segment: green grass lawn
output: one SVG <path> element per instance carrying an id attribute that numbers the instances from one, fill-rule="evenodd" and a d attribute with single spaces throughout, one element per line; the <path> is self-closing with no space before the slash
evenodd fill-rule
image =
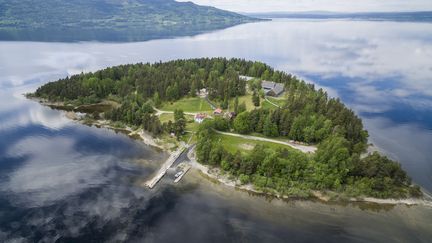
<path id="1" fill-rule="evenodd" d="M 173 111 L 176 109 L 181 109 L 185 112 L 206 112 L 211 114 L 212 110 L 209 104 L 203 99 L 198 97 L 193 97 L 195 98 L 184 98 L 172 103 L 166 103 L 162 106 L 161 110 L 169 111 Z"/>
<path id="2" fill-rule="evenodd" d="M 239 103 L 240 105 L 243 101 L 245 103 L 246 107 L 247 110 L 250 111 L 256 108 L 253 103 L 252 100 L 252 95 L 250 94 L 246 94 L 248 95 L 240 96 L 239 99 Z M 231 98 L 233 99 L 230 99 L 229 104 L 230 111 L 234 111 L 234 104 L 235 98 Z"/>
<path id="3" fill-rule="evenodd" d="M 262 99 L 261 106 L 262 108 L 267 109 L 277 109 L 277 107 L 267 101 L 268 100 Z M 282 107 L 285 103 L 286 102 L 285 99 L 277 99 L 270 97 L 268 97 L 269 100 L 275 104 L 276 104 Z"/>
<path id="4" fill-rule="evenodd" d="M 265 100 L 264 99 L 261 103 L 261 107 L 264 109 L 277 109 L 277 107 L 271 104 Z"/>
<path id="5" fill-rule="evenodd" d="M 281 148 L 285 148 L 289 150 L 293 150 L 292 148 L 286 145 L 278 144 L 270 142 L 260 141 L 251 140 L 238 137 L 230 136 L 228 135 L 216 134 L 216 141 L 218 141 L 219 140 L 226 150 L 230 152 L 231 153 L 235 153 L 238 149 L 242 152 L 247 154 L 249 152 L 258 144 L 263 144 L 273 149 Z"/>
<path id="6" fill-rule="evenodd" d="M 283 106 L 285 104 L 286 100 L 285 98 L 281 99 L 279 98 L 267 97 L 270 101 L 280 106 Z"/>
<path id="7" fill-rule="evenodd" d="M 197 131 L 197 130 L 199 126 L 199 124 L 195 122 L 188 122 L 186 125 L 186 130 L 189 131 Z"/>
<path id="8" fill-rule="evenodd" d="M 161 122 L 162 123 L 163 123 L 167 122 L 171 120 L 173 123 L 174 121 L 174 114 L 170 114 L 164 113 L 165 114 L 161 114 L 159 117 L 159 118 Z"/>
<path id="9" fill-rule="evenodd" d="M 186 130 L 194 132 L 197 131 L 199 124 L 194 121 L 194 116 L 190 115 L 185 115 L 185 117 L 187 121 L 186 126 Z M 170 114 L 164 113 L 159 116 L 161 123 L 164 123 L 170 121 L 174 122 L 174 114 Z"/>

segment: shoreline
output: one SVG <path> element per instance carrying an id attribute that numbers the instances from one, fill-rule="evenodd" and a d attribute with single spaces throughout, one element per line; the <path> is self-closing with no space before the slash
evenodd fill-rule
<path id="1" fill-rule="evenodd" d="M 206 179 L 210 179 L 229 187 L 250 193 L 252 193 L 264 196 L 270 196 L 278 199 L 291 200 L 300 200 L 297 198 L 263 191 L 256 189 L 251 183 L 242 185 L 238 183 L 238 180 L 231 179 L 229 175 L 221 173 L 221 168 L 211 168 L 208 166 L 197 162 L 194 155 L 194 148 L 188 152 L 187 157 L 190 159 L 191 167 L 192 168 L 202 173 Z M 59 109 L 65 113 L 66 118 L 84 125 L 88 125 L 110 129 L 116 131 L 127 131 L 127 136 L 133 138 L 137 135 L 144 144 L 161 150 L 164 152 L 168 152 L 171 150 L 166 146 L 158 144 L 159 139 L 153 137 L 142 129 L 137 129 L 135 130 L 128 126 L 121 128 L 112 126 L 108 120 L 102 119 L 93 119 L 89 121 L 84 120 L 79 112 L 63 110 Z M 432 200 L 425 199 L 428 197 L 432 198 L 424 192 L 425 195 L 421 198 L 411 198 L 397 199 L 391 198 L 385 199 L 369 197 L 355 198 L 351 197 L 346 200 L 332 200 L 329 196 L 325 195 L 320 191 L 312 191 L 312 196 L 308 198 L 302 198 L 305 200 L 311 200 L 316 199 L 323 203 L 331 202 L 366 203 L 374 203 L 380 205 L 400 205 L 413 206 L 418 205 L 432 207 Z M 51 108 L 65 106 L 65 104 L 61 102 L 55 102 L 55 103 L 36 98 L 29 98 Z"/>
<path id="2" fill-rule="evenodd" d="M 193 150 L 188 152 L 188 157 L 191 161 L 192 168 L 197 170 L 207 177 L 216 182 L 225 186 L 229 187 L 250 193 L 258 194 L 264 196 L 269 196 L 274 197 L 278 199 L 289 200 L 299 200 L 298 198 L 287 196 L 283 196 L 279 194 L 270 193 L 259 190 L 255 188 L 252 184 L 248 184 L 242 185 L 238 183 L 238 180 L 229 179 L 229 175 L 222 174 L 220 168 L 211 168 L 196 161 Z M 357 198 L 350 198 L 347 200 L 332 200 L 329 196 L 323 195 L 323 193 L 319 191 L 312 191 L 312 196 L 309 198 L 304 198 L 304 200 L 311 200 L 316 199 L 323 203 L 336 202 L 361 203 L 373 203 L 381 205 L 399 205 L 414 206 L 419 205 L 421 206 L 432 207 L 432 200 L 427 200 L 425 195 L 423 198 L 411 198 L 397 199 L 391 198 L 385 199 L 369 197 Z"/>
<path id="3" fill-rule="evenodd" d="M 63 104 L 65 102 L 50 102 L 44 99 L 38 98 L 30 97 L 28 98 L 50 108 L 59 110 L 63 112 L 66 118 L 84 125 L 88 125 L 95 126 L 99 128 L 105 128 L 110 129 L 116 131 L 125 131 L 129 132 L 126 135 L 132 138 L 139 136 L 142 142 L 146 145 L 160 149 L 165 152 L 169 152 L 171 150 L 165 146 L 158 144 L 158 139 L 153 137 L 142 129 L 134 129 L 128 126 L 120 127 L 116 127 L 112 125 L 111 121 L 104 119 L 98 119 L 86 120 L 82 118 L 82 113 L 73 110 L 69 110 L 61 109 L 61 107 L 65 107 L 70 105 Z M 82 106 L 87 107 L 91 105 L 83 105 L 75 107 L 74 105 L 69 107 L 76 109 Z M 103 102 L 98 103 L 93 105 L 107 104 Z"/>

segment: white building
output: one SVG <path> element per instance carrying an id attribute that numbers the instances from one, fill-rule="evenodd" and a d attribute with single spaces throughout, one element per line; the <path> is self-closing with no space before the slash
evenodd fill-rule
<path id="1" fill-rule="evenodd" d="M 201 123 L 207 118 L 207 114 L 203 113 L 198 113 L 200 114 L 196 114 L 194 117 L 194 121 L 200 124 Z"/>

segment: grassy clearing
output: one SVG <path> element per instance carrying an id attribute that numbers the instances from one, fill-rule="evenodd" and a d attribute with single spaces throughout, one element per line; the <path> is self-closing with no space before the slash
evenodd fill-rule
<path id="1" fill-rule="evenodd" d="M 267 109 L 277 109 L 277 107 L 267 101 L 268 100 L 262 99 L 261 106 L 262 108 Z M 281 107 L 285 105 L 285 99 L 278 99 L 271 97 L 267 97 L 269 100 L 275 104 L 280 106 Z"/>
<path id="2" fill-rule="evenodd" d="M 250 94 L 246 94 L 248 95 L 240 96 L 239 99 L 239 104 L 243 103 L 244 102 L 248 111 L 250 111 L 256 108 L 253 103 L 252 100 L 252 95 Z M 234 109 L 234 104 L 235 98 L 231 98 L 233 99 L 230 99 L 229 104 L 230 110 L 233 111 Z"/>
<path id="3" fill-rule="evenodd" d="M 186 129 L 186 131 L 190 131 L 195 132 L 198 130 L 199 124 L 194 121 L 194 117 L 192 116 L 186 116 L 188 115 L 185 116 L 187 120 Z"/>
<path id="4" fill-rule="evenodd" d="M 198 130 L 199 124 L 194 122 L 190 123 L 189 121 L 186 126 L 186 131 L 190 131 L 195 132 Z"/>
<path id="5" fill-rule="evenodd" d="M 277 109 L 277 107 L 269 103 L 268 101 L 264 100 L 261 102 L 261 107 L 264 109 Z"/>
<path id="6" fill-rule="evenodd" d="M 292 148 L 286 145 L 278 144 L 270 142 L 260 141 L 251 140 L 238 137 L 230 136 L 228 135 L 216 134 L 217 138 L 216 142 L 217 141 L 218 141 L 223 145 L 225 149 L 231 153 L 235 153 L 238 150 L 246 154 L 250 151 L 256 146 L 254 145 L 261 144 L 266 145 L 272 149 L 285 148 L 289 150 L 292 150 Z"/>
<path id="7" fill-rule="evenodd" d="M 197 131 L 199 124 L 194 121 L 194 116 L 190 115 L 185 115 L 186 121 L 187 119 L 186 127 L 186 131 L 190 131 L 194 132 Z M 174 114 L 170 114 L 164 113 L 159 116 L 161 123 L 165 123 L 169 121 L 175 122 L 174 121 Z"/>
<path id="8" fill-rule="evenodd" d="M 285 98 L 280 99 L 282 98 L 267 97 L 268 99 L 269 100 L 274 103 L 280 106 L 283 106 L 285 104 L 286 100 Z"/>
<path id="9" fill-rule="evenodd" d="M 190 144 L 196 143 L 197 141 L 196 133 L 186 132 L 185 134 L 180 137 L 180 140 L 185 142 L 186 143 L 190 142 Z"/>
<path id="10" fill-rule="evenodd" d="M 161 114 L 159 117 L 159 118 L 161 122 L 162 123 L 163 123 L 167 122 L 171 120 L 173 123 L 174 121 L 174 114 L 170 114 L 164 113 L 165 114 Z"/>
<path id="11" fill-rule="evenodd" d="M 162 110 L 169 111 L 173 111 L 176 109 L 181 109 L 185 112 L 212 112 L 212 110 L 209 104 L 203 99 L 198 97 L 193 97 L 195 98 L 184 98 L 172 103 L 165 103 L 161 109 Z"/>

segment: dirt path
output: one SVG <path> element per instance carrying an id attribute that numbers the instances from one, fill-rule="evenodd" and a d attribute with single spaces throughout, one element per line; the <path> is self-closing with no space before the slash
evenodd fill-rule
<path id="1" fill-rule="evenodd" d="M 265 100 L 271 104 L 272 105 L 278 108 L 282 108 L 280 106 L 274 103 L 267 98 L 267 96 L 265 96 Z"/>
<path id="2" fill-rule="evenodd" d="M 293 148 L 301 151 L 305 153 L 313 153 L 317 150 L 317 146 L 306 145 L 302 145 L 291 142 L 286 141 L 282 141 L 274 139 L 259 137 L 247 135 L 238 134 L 225 132 L 216 131 L 217 133 L 230 136 L 238 137 L 251 140 L 269 142 L 285 145 L 289 146 Z"/>

